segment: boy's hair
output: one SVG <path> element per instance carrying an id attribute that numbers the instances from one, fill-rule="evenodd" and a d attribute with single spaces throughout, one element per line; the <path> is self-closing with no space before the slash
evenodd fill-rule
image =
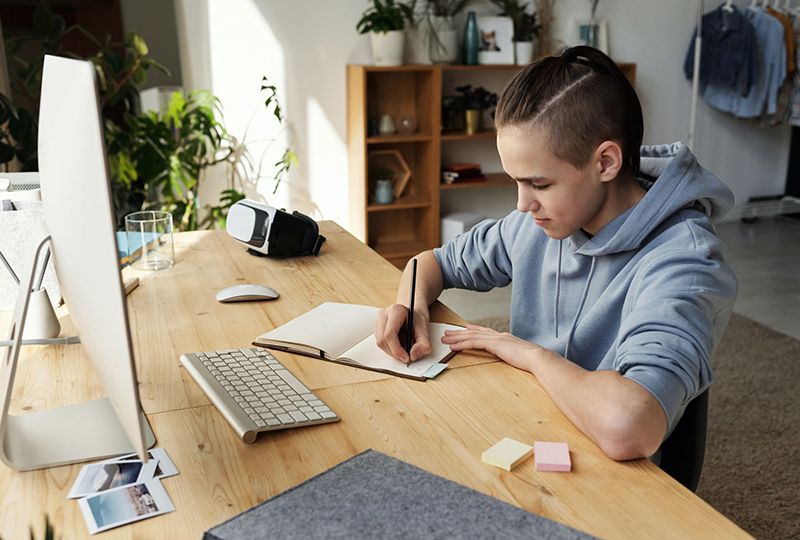
<path id="1" fill-rule="evenodd" d="M 631 84 L 612 59 L 598 50 L 587 46 L 568 48 L 561 56 L 545 57 L 531 63 L 513 77 L 502 92 L 497 105 L 495 119 L 498 128 L 509 125 L 545 127 L 548 133 L 550 149 L 556 156 L 580 169 L 584 167 L 599 144 L 606 140 L 613 140 L 621 146 L 623 157 L 623 171 L 633 177 L 639 172 L 640 148 L 643 136 L 643 120 L 640 102 Z"/>

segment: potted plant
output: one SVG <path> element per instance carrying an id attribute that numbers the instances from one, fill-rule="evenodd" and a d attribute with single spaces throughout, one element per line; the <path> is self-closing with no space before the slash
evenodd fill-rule
<path id="1" fill-rule="evenodd" d="M 425 0 L 432 36 L 429 45 L 431 60 L 435 63 L 442 63 L 447 64 L 456 62 L 458 58 L 459 47 L 458 34 L 453 24 L 453 17 L 462 11 L 471 0 Z"/>
<path id="2" fill-rule="evenodd" d="M 525 64 L 529 62 L 533 59 L 534 44 L 534 38 L 538 37 L 541 27 L 536 12 L 527 12 L 528 5 L 518 0 L 492 0 L 492 2 L 502 10 L 500 15 L 512 18 L 514 29 L 514 37 L 515 59 L 517 64 Z"/>
<path id="3" fill-rule="evenodd" d="M 373 60 L 376 66 L 395 66 L 402 65 L 404 42 L 404 30 L 406 21 L 413 21 L 413 11 L 411 6 L 401 3 L 397 3 L 393 0 L 373 0 L 373 4 L 363 14 L 356 26 L 357 31 L 361 34 L 370 33 Z"/>
<path id="4" fill-rule="evenodd" d="M 459 100 L 459 108 L 465 112 L 466 133 L 471 135 L 476 133 L 481 130 L 483 112 L 488 110 L 496 106 L 498 98 L 497 94 L 489 91 L 482 87 L 472 87 L 472 85 L 466 85 L 455 88 L 460 93 Z"/>

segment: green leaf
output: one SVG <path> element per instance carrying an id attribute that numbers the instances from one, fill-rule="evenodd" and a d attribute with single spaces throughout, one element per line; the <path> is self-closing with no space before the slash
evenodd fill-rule
<path id="1" fill-rule="evenodd" d="M 126 37 L 126 43 L 131 46 L 136 53 L 140 56 L 147 56 L 149 52 L 148 46 L 140 35 L 131 31 Z"/>

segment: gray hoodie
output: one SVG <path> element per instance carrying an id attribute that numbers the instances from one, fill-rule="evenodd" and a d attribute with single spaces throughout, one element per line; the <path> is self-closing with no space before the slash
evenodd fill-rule
<path id="1" fill-rule="evenodd" d="M 528 213 L 515 211 L 500 220 L 487 220 L 433 252 L 442 270 L 444 286 L 484 291 L 512 283 L 511 334 L 558 352 L 587 370 L 614 370 L 652 392 L 666 413 L 670 434 L 689 402 L 712 383 L 711 355 L 728 322 L 738 289 L 735 275 L 724 260 L 722 244 L 713 231 L 712 223 L 724 215 L 733 204 L 733 194 L 723 183 L 701 167 L 686 146 L 678 143 L 641 148 L 641 174 L 656 181 L 639 180 L 648 192 L 639 203 L 607 224 L 593 238 L 580 231 L 561 241 L 549 238 Z"/>

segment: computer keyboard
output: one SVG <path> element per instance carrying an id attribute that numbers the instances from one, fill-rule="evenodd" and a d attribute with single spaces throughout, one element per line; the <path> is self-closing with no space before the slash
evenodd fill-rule
<path id="1" fill-rule="evenodd" d="M 334 422 L 338 421 L 339 417 L 267 351 L 261 348 L 236 349 L 183 354 L 180 358 L 182 364 L 244 442 L 253 443 L 260 432 Z"/>

